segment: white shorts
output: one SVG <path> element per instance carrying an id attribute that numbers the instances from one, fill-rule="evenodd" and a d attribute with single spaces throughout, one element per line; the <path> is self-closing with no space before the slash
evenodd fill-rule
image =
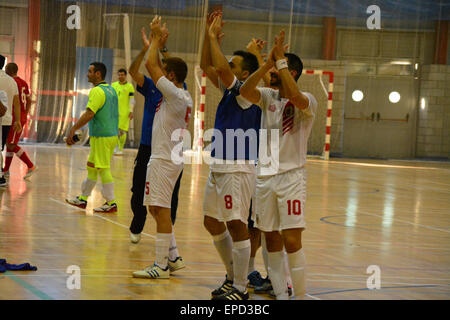
<path id="1" fill-rule="evenodd" d="M 255 227 L 265 232 L 278 231 L 295 228 L 306 228 L 305 213 L 306 189 L 306 173 L 305 168 L 297 168 L 277 175 L 264 177 L 258 177 L 256 181 L 256 196 L 254 209 L 256 214 Z"/>
<path id="2" fill-rule="evenodd" d="M 183 165 L 176 165 L 171 161 L 160 159 L 150 159 L 147 168 L 144 198 L 144 205 L 164 207 L 165 208 L 171 208 L 171 201 L 174 188 L 177 180 L 183 168 Z"/>
<path id="3" fill-rule="evenodd" d="M 235 172 L 231 173 L 210 172 L 205 190 L 203 206 L 203 211 L 204 215 L 214 218 L 222 222 L 226 222 L 234 220 L 239 220 L 246 224 L 248 220 L 250 205 L 250 201 L 255 189 L 256 174 L 252 173 Z"/>

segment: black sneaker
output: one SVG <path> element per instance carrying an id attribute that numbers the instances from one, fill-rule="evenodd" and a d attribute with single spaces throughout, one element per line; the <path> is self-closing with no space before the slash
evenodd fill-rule
<path id="1" fill-rule="evenodd" d="M 219 296 L 215 299 L 213 300 L 230 300 L 234 301 L 247 300 L 249 299 L 249 294 L 247 290 L 246 290 L 243 292 L 239 291 L 239 290 L 232 286 L 230 290 L 227 292 Z"/>
<path id="2" fill-rule="evenodd" d="M 6 177 L 1 176 L 3 177 L 0 177 L 0 187 L 4 187 L 7 186 L 7 182 L 5 178 Z"/>
<path id="3" fill-rule="evenodd" d="M 265 279 L 262 278 L 260 273 L 259 272 L 255 270 L 248 275 L 247 279 L 249 280 L 248 285 L 249 288 L 253 288 L 261 286 L 264 284 Z"/>
<path id="4" fill-rule="evenodd" d="M 265 294 L 273 290 L 272 285 L 270 279 L 266 278 L 265 280 L 264 278 L 264 283 L 260 286 L 255 287 L 254 289 L 254 293 L 257 294 Z"/>
<path id="5" fill-rule="evenodd" d="M 226 278 L 222 285 L 211 293 L 212 297 L 213 300 L 222 295 L 226 293 L 231 289 L 233 285 L 233 281 L 229 280 Z"/>

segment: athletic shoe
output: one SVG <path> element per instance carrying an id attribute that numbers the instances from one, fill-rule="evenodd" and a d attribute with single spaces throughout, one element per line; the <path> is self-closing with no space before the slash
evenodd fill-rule
<path id="1" fill-rule="evenodd" d="M 292 286 L 288 285 L 288 293 L 289 297 L 291 297 L 293 292 L 292 290 Z M 276 294 L 275 296 L 274 291 L 273 289 L 269 291 L 269 296 L 273 298 L 276 298 Z"/>
<path id="2" fill-rule="evenodd" d="M 145 269 L 141 271 L 137 271 L 133 272 L 133 277 L 137 278 L 156 279 L 169 279 L 170 277 L 170 273 L 169 266 L 168 266 L 164 269 L 160 268 L 156 263 L 152 266 L 150 266 Z"/>
<path id="3" fill-rule="evenodd" d="M 246 290 L 243 292 L 240 291 L 233 286 L 232 286 L 230 290 L 227 292 L 219 296 L 212 300 L 231 300 L 235 301 L 242 300 L 248 300 L 249 298 L 249 294 L 247 290 Z"/>
<path id="4" fill-rule="evenodd" d="M 130 239 L 132 243 L 136 244 L 140 241 L 141 237 L 141 234 L 136 234 L 130 233 Z"/>
<path id="5" fill-rule="evenodd" d="M 168 264 L 170 272 L 174 272 L 181 269 L 185 268 L 186 266 L 181 256 L 178 256 L 174 261 L 168 260 Z"/>
<path id="6" fill-rule="evenodd" d="M 223 294 L 227 293 L 231 289 L 233 285 L 233 281 L 229 280 L 226 278 L 222 285 L 218 288 L 214 290 L 211 294 L 212 295 L 212 299 L 214 299 Z"/>
<path id="7" fill-rule="evenodd" d="M 24 175 L 24 179 L 26 179 L 30 177 L 32 175 L 37 171 L 38 167 L 34 165 L 32 168 L 29 168 L 25 176 Z"/>
<path id="8" fill-rule="evenodd" d="M 267 293 L 271 290 L 273 289 L 272 286 L 270 279 L 266 278 L 261 286 L 258 286 L 254 288 L 254 293 L 257 294 L 263 294 Z"/>
<path id="9" fill-rule="evenodd" d="M 0 178 L 0 187 L 3 187 L 7 186 L 7 182 L 4 176 L 3 176 L 1 177 Z"/>
<path id="10" fill-rule="evenodd" d="M 248 286 L 249 288 L 253 288 L 258 287 L 263 285 L 264 281 L 264 280 L 259 272 L 255 270 L 248 275 L 248 279 L 249 281 Z"/>
<path id="11" fill-rule="evenodd" d="M 116 203 L 112 203 L 110 206 L 106 201 L 102 206 L 94 209 L 94 212 L 108 213 L 112 213 L 117 212 L 117 205 Z"/>
<path id="12" fill-rule="evenodd" d="M 85 209 L 87 205 L 87 201 L 80 199 L 79 195 L 78 197 L 77 197 L 73 199 L 65 199 L 66 202 L 71 205 L 78 207 L 82 209 Z"/>

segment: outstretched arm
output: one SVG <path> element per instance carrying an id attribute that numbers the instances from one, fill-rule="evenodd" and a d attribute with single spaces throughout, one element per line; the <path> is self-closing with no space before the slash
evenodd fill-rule
<path id="1" fill-rule="evenodd" d="M 214 11 L 208 15 L 206 23 L 204 39 L 201 58 L 200 66 L 203 71 L 211 82 L 218 88 L 218 75 L 213 65 L 211 56 L 209 34 L 209 29 L 214 19 L 214 17 L 220 13 L 219 11 Z"/>
<path id="2" fill-rule="evenodd" d="M 163 32 L 166 30 L 165 24 L 161 27 L 161 17 L 156 15 L 150 25 L 152 34 L 152 42 L 151 40 L 149 55 L 145 66 L 151 77 L 154 83 L 156 84 L 160 78 L 164 76 L 164 74 L 162 70 L 161 63 L 159 55 L 159 47 Z"/>
<path id="3" fill-rule="evenodd" d="M 286 96 L 297 108 L 302 109 L 306 109 L 309 105 L 309 101 L 308 97 L 302 94 L 298 87 L 296 82 L 288 69 L 287 64 L 287 60 L 285 56 L 285 48 L 283 43 L 285 36 L 285 32 L 283 29 L 275 39 L 275 45 L 272 51 L 272 59 L 280 64 L 277 67 L 283 88 Z"/>
<path id="4" fill-rule="evenodd" d="M 243 97 L 252 103 L 258 105 L 261 99 L 261 92 L 256 88 L 261 79 L 273 68 L 274 64 L 273 60 L 270 55 L 266 62 L 261 66 L 260 66 L 258 70 L 252 74 L 250 76 L 244 83 L 240 89 L 240 93 L 242 97 Z"/>
<path id="5" fill-rule="evenodd" d="M 141 31 L 142 41 L 143 45 L 141 50 L 137 57 L 135 58 L 129 68 L 129 72 L 134 81 L 136 82 L 138 86 L 143 87 L 144 81 L 144 74 L 142 74 L 139 70 L 141 64 L 150 45 L 150 42 L 146 35 L 145 28 L 142 28 Z"/>
<path id="6" fill-rule="evenodd" d="M 219 38 L 223 35 L 222 30 L 222 18 L 221 14 L 215 17 L 210 27 L 208 32 L 210 44 L 211 56 L 213 65 L 220 79 L 226 88 L 231 86 L 235 78 L 228 61 L 223 54 L 220 47 Z"/>

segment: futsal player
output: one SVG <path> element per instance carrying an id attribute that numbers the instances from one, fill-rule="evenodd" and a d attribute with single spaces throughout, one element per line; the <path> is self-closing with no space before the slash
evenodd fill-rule
<path id="1" fill-rule="evenodd" d="M 203 208 L 205 229 L 211 234 L 215 246 L 225 266 L 226 272 L 226 279 L 220 287 L 212 292 L 212 299 L 225 300 L 246 300 L 250 297 L 246 289 L 251 246 L 247 226 L 247 222 L 251 197 L 254 191 L 255 181 L 255 162 L 257 154 L 251 155 L 252 144 L 256 154 L 261 113 L 260 109 L 239 96 L 239 89 L 250 74 L 258 69 L 258 61 L 254 55 L 244 51 L 236 51 L 231 59 L 227 61 L 220 48 L 219 39 L 222 35 L 222 13 L 217 11 L 209 15 L 202 53 L 201 67 L 213 84 L 224 93 L 217 109 L 214 127 L 216 131 L 213 137 L 213 143 L 223 139 L 223 146 L 218 145 L 212 150 L 210 171 L 205 190 Z M 246 140 L 245 150 L 237 150 L 236 144 L 231 153 L 227 150 L 227 144 L 232 144 L 236 142 L 234 138 L 227 139 L 226 129 L 243 130 L 254 134 L 253 139 Z M 232 161 L 226 164 L 224 160 Z"/>
<path id="2" fill-rule="evenodd" d="M 66 202 L 74 206 L 85 209 L 87 205 L 87 200 L 95 186 L 97 181 L 98 175 L 100 175 L 102 184 L 102 194 L 106 201 L 102 206 L 94 209 L 94 212 L 109 213 L 117 212 L 118 209 L 114 194 L 114 181 L 110 170 L 112 157 L 117 141 L 119 116 L 117 95 L 115 90 L 105 82 L 106 71 L 106 66 L 100 62 L 94 62 L 90 64 L 87 75 L 88 79 L 94 86 L 89 93 L 89 98 L 86 110 L 70 130 L 66 138 L 66 143 L 72 146 L 75 142 L 72 138 L 77 130 L 89 123 L 90 147 L 90 152 L 87 163 L 88 176 L 83 182 L 81 186 L 81 194 L 75 198 L 71 199 L 66 199 Z"/>
<path id="3" fill-rule="evenodd" d="M 275 294 L 278 299 L 288 299 L 288 294 L 283 267 L 283 243 L 286 249 L 296 299 L 303 299 L 305 294 L 305 270 L 306 262 L 301 240 L 302 232 L 305 228 L 306 174 L 305 166 L 306 162 L 307 143 L 317 110 L 317 102 L 312 94 L 298 90 L 297 82 L 302 73 L 303 65 L 300 58 L 294 54 L 285 52 L 284 42 L 285 34 L 283 29 L 275 39 L 275 44 L 266 63 L 253 74 L 249 78 L 240 89 L 241 95 L 250 101 L 260 106 L 263 112 L 261 127 L 268 130 L 276 129 L 279 141 L 278 145 L 272 145 L 272 138 L 267 136 L 267 150 L 271 150 L 270 156 L 264 158 L 260 151 L 256 187 L 256 226 L 264 232 L 268 251 L 269 274 Z M 263 88 L 257 88 L 258 83 L 265 74 L 271 70 L 271 86 L 279 89 Z"/>
<path id="4" fill-rule="evenodd" d="M 18 66 L 14 63 L 8 63 L 5 68 L 5 72 L 14 79 L 17 85 L 19 94 L 19 99 L 21 111 L 20 116 L 20 121 L 22 129 L 19 131 L 9 130 L 7 137 L 6 144 L 7 150 L 6 148 L 5 164 L 3 170 L 5 178 L 9 178 L 9 169 L 14 156 L 14 154 L 27 165 L 28 168 L 24 178 L 25 179 L 31 176 L 35 172 L 37 168 L 29 158 L 27 154 L 18 144 L 20 138 L 27 120 L 27 116 L 30 110 L 31 105 L 31 101 L 28 84 L 24 80 L 17 76 L 18 70 Z M 16 116 L 15 112 L 13 112 L 13 123 L 15 122 Z"/>
<path id="5" fill-rule="evenodd" d="M 145 224 L 147 213 L 147 208 L 143 204 L 147 166 L 150 159 L 151 153 L 152 130 L 156 109 L 162 97 L 161 93 L 150 78 L 139 72 L 140 66 L 150 46 L 150 42 L 145 33 L 145 28 L 142 28 L 141 33 L 143 46 L 141 51 L 132 63 L 129 69 L 129 73 L 137 84 L 137 91 L 142 94 L 145 98 L 142 126 L 142 131 L 139 149 L 135 161 L 133 175 L 131 205 L 133 217 L 130 227 L 130 238 L 133 243 L 138 243 L 141 237 L 141 233 Z M 175 224 L 178 201 L 178 196 L 182 174 L 181 172 L 175 185 L 171 201 L 171 217 L 172 225 Z M 168 32 L 162 35 L 159 49 L 164 58 L 170 57 L 165 43 L 168 37 Z M 176 243 L 171 243 L 169 251 L 169 259 L 174 260 L 177 258 L 177 251 Z"/>
<path id="6" fill-rule="evenodd" d="M 111 86 L 115 89 L 118 97 L 119 111 L 119 130 L 117 152 L 114 153 L 117 155 L 122 155 L 129 127 L 130 120 L 133 118 L 133 111 L 135 104 L 134 92 L 135 92 L 134 88 L 132 84 L 127 82 L 127 71 L 124 69 L 120 69 L 118 72 L 118 81 L 114 82 Z"/>
<path id="7" fill-rule="evenodd" d="M 155 16 L 150 26 L 152 38 L 146 67 L 156 87 L 162 93 L 162 98 L 157 106 L 153 126 L 151 146 L 152 150 L 147 170 L 145 189 L 144 204 L 149 206 L 149 211 L 156 221 L 157 229 L 155 248 L 156 256 L 154 264 L 141 271 L 133 272 L 133 277 L 156 279 L 170 279 L 170 273 L 184 267 L 184 262 L 178 257 L 173 262 L 169 258 L 169 250 L 171 243 L 175 243 L 175 239 L 172 226 L 171 215 L 171 200 L 175 185 L 183 168 L 183 163 L 178 163 L 172 160 L 172 151 L 179 142 L 172 140 L 173 131 L 181 131 L 187 128 L 193 103 L 189 92 L 182 87 L 187 75 L 187 65 L 182 59 L 175 57 L 166 59 L 161 63 L 158 52 L 162 36 L 166 31 L 165 24 L 161 27 L 161 17 Z"/>

